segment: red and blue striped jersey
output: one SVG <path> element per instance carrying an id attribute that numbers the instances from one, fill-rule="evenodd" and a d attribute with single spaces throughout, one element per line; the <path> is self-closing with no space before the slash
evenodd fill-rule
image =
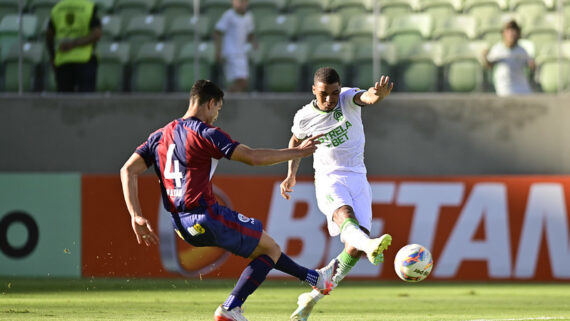
<path id="1" fill-rule="evenodd" d="M 145 161 L 148 166 L 154 165 L 155 171 L 159 178 L 164 206 L 171 213 L 185 212 L 200 206 L 210 206 L 216 202 L 212 189 L 211 179 L 216 168 L 218 160 L 224 157 L 230 159 L 233 152 L 239 143 L 231 139 L 229 135 L 220 129 L 209 125 L 196 118 L 192 117 L 187 119 L 177 119 L 151 134 L 146 142 L 139 146 L 136 151 Z"/>

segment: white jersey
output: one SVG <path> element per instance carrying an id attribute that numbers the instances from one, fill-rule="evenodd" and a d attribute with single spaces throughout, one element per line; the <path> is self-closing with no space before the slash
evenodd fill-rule
<path id="1" fill-rule="evenodd" d="M 495 63 L 494 79 L 494 83 L 497 95 L 502 96 L 506 96 L 516 94 L 528 94 L 533 92 L 529 84 L 528 79 L 525 73 L 525 68 L 528 64 L 530 57 L 524 48 L 519 45 L 512 48 L 506 47 L 503 42 L 501 42 L 494 45 L 491 49 L 487 57 L 488 61 Z"/>
<path id="2" fill-rule="evenodd" d="M 219 31 L 223 33 L 222 54 L 225 57 L 229 57 L 233 55 L 245 56 L 247 49 L 247 41 L 248 35 L 254 32 L 254 21 L 251 13 L 247 12 L 243 15 L 238 14 L 234 9 L 228 9 L 221 17 L 219 21 L 216 23 L 215 30 Z"/>
<path id="3" fill-rule="evenodd" d="M 338 104 L 332 111 L 326 112 L 319 110 L 314 100 L 298 110 L 294 118 L 292 132 L 298 139 L 302 139 L 324 133 L 321 142 L 313 156 L 314 160 L 313 164 L 315 175 L 326 174 L 339 170 L 360 173 L 366 173 L 364 162 L 364 152 L 365 138 L 361 115 L 361 107 L 354 102 L 354 96 L 358 93 L 364 91 L 357 88 L 348 88 L 344 87 L 341 91 Z"/>

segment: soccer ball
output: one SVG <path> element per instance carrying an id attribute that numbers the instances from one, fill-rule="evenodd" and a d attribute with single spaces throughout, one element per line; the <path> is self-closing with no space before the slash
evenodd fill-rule
<path id="1" fill-rule="evenodd" d="M 399 278 L 407 282 L 419 282 L 425 279 L 431 272 L 433 265 L 432 256 L 429 250 L 418 244 L 410 244 L 401 248 L 398 252 L 394 261 L 394 265 L 395 271 Z"/>

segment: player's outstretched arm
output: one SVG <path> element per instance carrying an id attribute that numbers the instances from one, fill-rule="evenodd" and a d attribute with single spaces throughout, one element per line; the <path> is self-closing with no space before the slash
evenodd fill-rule
<path id="1" fill-rule="evenodd" d="M 300 164 L 301 158 L 296 158 L 298 159 L 293 159 L 288 162 L 288 172 L 287 176 L 280 186 L 281 192 L 282 197 L 288 200 L 290 199 L 289 193 L 293 192 L 293 188 L 296 184 L 296 174 L 298 170 Z M 303 142 L 294 135 L 293 134 L 290 140 L 288 147 L 290 148 L 294 148 L 298 146 Z"/>
<path id="2" fill-rule="evenodd" d="M 360 105 L 370 105 L 375 104 L 379 102 L 390 94 L 394 86 L 393 82 L 390 82 L 389 76 L 382 75 L 379 82 L 376 82 L 374 86 L 369 88 L 367 91 L 361 94 L 357 94 L 354 99 L 355 102 Z"/>
<path id="3" fill-rule="evenodd" d="M 320 142 L 318 139 L 323 135 L 319 135 L 306 140 L 301 144 L 295 148 L 277 149 L 255 149 L 243 144 L 237 146 L 231 156 L 231 160 L 239 161 L 252 166 L 261 166 L 272 165 L 294 159 L 305 157 L 313 154 Z"/>
<path id="4" fill-rule="evenodd" d="M 136 236 L 137 242 L 141 245 L 144 240 L 145 245 L 158 244 L 158 237 L 154 232 L 148 220 L 142 216 L 142 212 L 138 195 L 138 176 L 148 168 L 143 158 L 136 153 L 134 153 L 127 161 L 120 170 L 120 174 L 124 197 L 131 219 L 132 228 Z"/>

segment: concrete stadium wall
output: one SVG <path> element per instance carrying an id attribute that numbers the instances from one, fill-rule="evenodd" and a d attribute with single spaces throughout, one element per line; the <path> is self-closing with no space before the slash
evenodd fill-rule
<path id="1" fill-rule="evenodd" d="M 485 94 L 470 95 L 440 94 L 402 94 L 394 93 L 378 106 L 367 107 L 363 112 L 367 143 L 365 157 L 370 175 L 440 175 L 503 174 L 566 174 L 570 172 L 570 95 L 535 95 L 526 97 L 500 98 Z M 186 111 L 188 96 L 179 94 L 168 95 L 54 96 L 33 95 L 20 97 L 12 95 L 0 96 L 0 145 L 2 149 L 0 160 L 0 172 L 44 172 L 116 173 L 135 148 L 153 131 L 172 119 L 180 116 Z M 297 109 L 313 97 L 308 94 L 228 95 L 216 125 L 231 134 L 233 138 L 252 147 L 266 147 L 281 148 L 287 146 L 293 116 Z M 240 163 L 226 161 L 220 163 L 217 173 L 285 175 L 286 165 L 253 168 Z M 312 159 L 304 159 L 299 172 L 305 175 L 312 175 Z"/>

